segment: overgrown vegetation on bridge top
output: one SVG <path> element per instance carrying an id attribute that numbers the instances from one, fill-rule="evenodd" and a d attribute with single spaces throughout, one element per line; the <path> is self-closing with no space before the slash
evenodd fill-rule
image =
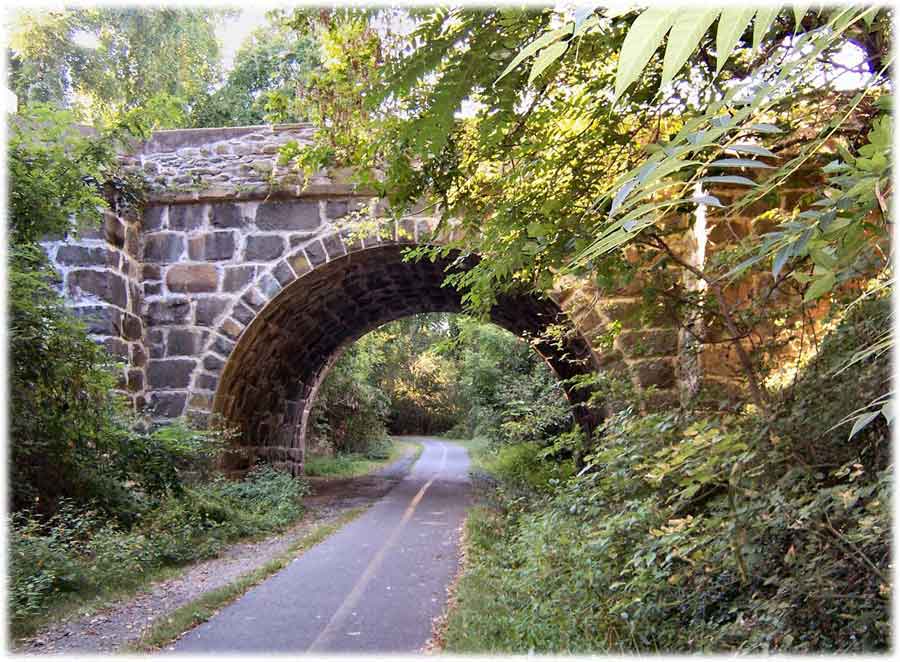
<path id="1" fill-rule="evenodd" d="M 64 306 L 37 240 L 68 231 L 71 216 L 96 227 L 109 192 L 139 205 L 139 189 L 119 175 L 111 156 L 117 137 L 148 128 L 306 118 L 316 123 L 317 144 L 284 151 L 300 171 L 349 165 L 401 213 L 429 191 L 445 223 L 456 222 L 453 242 L 410 252 L 410 260 L 456 251 L 481 257 L 475 267 L 448 280 L 462 292 L 471 318 L 416 317 L 379 329 L 346 352 L 323 387 L 314 417 L 319 443 L 339 451 L 378 454 L 377 430 L 480 437 L 480 463 L 494 474 L 469 522 L 468 563 L 445 639 L 454 651 L 869 651 L 889 648 L 891 423 L 892 273 L 892 10 L 880 7 L 727 8 L 689 9 L 315 9 L 275 12 L 267 32 L 242 50 L 228 79 L 219 77 L 214 12 L 203 10 L 81 10 L 22 14 L 12 42 L 12 82 L 22 104 L 10 130 L 10 385 L 12 524 L 10 600 L 14 622 L 21 627 L 61 594 L 128 582 L 150 569 L 199 557 L 236 536 L 278 528 L 297 516 L 304 484 L 271 470 L 259 470 L 245 483 L 205 480 L 226 436 L 177 426 L 150 430 L 116 399 L 116 368 Z M 576 428 L 555 382 L 525 346 L 477 320 L 507 291 L 543 293 L 559 284 L 569 276 L 604 296 L 641 284 L 640 319 L 657 319 L 661 307 L 677 322 L 681 398 L 662 409 L 622 371 L 603 369 L 584 383 L 605 418 L 591 436 Z M 736 365 L 740 388 L 712 390 L 702 377 L 727 359 Z M 614 354 L 627 337 L 614 321 L 599 330 L 598 348 Z M 100 121 L 99 139 L 72 131 L 71 119 Z M 197 48 L 162 48 L 189 33 Z"/>

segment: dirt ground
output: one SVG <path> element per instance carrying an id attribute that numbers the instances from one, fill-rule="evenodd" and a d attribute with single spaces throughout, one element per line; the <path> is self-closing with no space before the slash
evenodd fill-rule
<path id="1" fill-rule="evenodd" d="M 414 455 L 410 450 L 402 459 L 370 475 L 345 479 L 308 478 L 313 493 L 304 500 L 307 507 L 305 516 L 288 530 L 259 541 L 238 543 L 224 550 L 218 557 L 186 566 L 178 577 L 155 583 L 132 597 L 106 606 L 87 615 L 76 613 L 64 620 L 50 625 L 35 635 L 12 647 L 12 653 L 39 654 L 110 653 L 135 640 L 160 617 L 191 602 L 207 592 L 224 586 L 281 554 L 294 542 L 303 537 L 314 527 L 334 520 L 347 510 L 375 502 L 387 493 L 410 468 Z"/>

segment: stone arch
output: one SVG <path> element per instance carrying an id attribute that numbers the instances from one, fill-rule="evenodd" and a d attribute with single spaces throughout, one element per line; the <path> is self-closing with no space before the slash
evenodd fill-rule
<path id="1" fill-rule="evenodd" d="M 214 331 L 202 358 L 202 368 L 194 377 L 188 401 L 188 416 L 207 418 L 213 412 L 241 430 L 242 452 L 232 455 L 227 468 L 238 471 L 260 459 L 298 474 L 302 471 L 307 420 L 320 383 L 342 349 L 378 326 L 418 312 L 461 312 L 460 295 L 452 288 L 441 286 L 448 272 L 462 267 L 454 256 L 433 261 L 405 261 L 403 251 L 417 237 L 396 232 L 386 240 L 375 238 L 356 240 L 337 234 L 332 237 L 333 245 L 320 259 L 308 246 L 261 275 L 236 302 Z M 493 322 L 521 337 L 539 337 L 549 325 L 562 325 L 567 331 L 558 342 L 536 341 L 534 348 L 561 379 L 596 370 L 596 359 L 588 344 L 554 300 L 525 294 L 503 296 L 490 314 Z M 595 424 L 594 414 L 583 405 L 586 394 L 569 388 L 567 394 L 575 406 L 576 418 L 589 432 Z"/>

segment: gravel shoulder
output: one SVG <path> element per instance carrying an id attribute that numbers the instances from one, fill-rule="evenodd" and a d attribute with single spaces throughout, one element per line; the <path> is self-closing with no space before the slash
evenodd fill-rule
<path id="1" fill-rule="evenodd" d="M 185 566 L 179 576 L 155 583 L 130 598 L 107 605 L 87 615 L 77 614 L 53 624 L 13 647 L 11 652 L 21 654 L 111 653 L 136 640 L 159 618 L 193 601 L 205 593 L 222 587 L 284 553 L 294 542 L 304 537 L 315 527 L 334 521 L 348 510 L 373 503 L 382 497 L 407 473 L 414 461 L 414 452 L 410 451 L 399 460 L 371 474 L 355 478 L 339 479 L 309 478 L 313 493 L 304 500 L 307 510 L 303 518 L 288 530 L 254 542 L 240 542 L 229 547 L 215 558 Z"/>

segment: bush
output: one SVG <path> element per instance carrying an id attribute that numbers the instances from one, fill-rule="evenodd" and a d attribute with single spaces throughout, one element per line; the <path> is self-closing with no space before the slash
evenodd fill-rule
<path id="1" fill-rule="evenodd" d="M 57 514 L 47 519 L 24 513 L 15 515 L 10 529 L 9 606 L 15 625 L 44 611 L 67 594 L 94 594 L 111 589 L 137 586 L 148 572 L 166 566 L 176 565 L 216 555 L 225 544 L 242 537 L 280 530 L 297 520 L 303 512 L 302 497 L 308 493 L 308 484 L 267 466 L 259 466 L 242 481 L 230 481 L 220 478 L 203 485 L 165 494 L 130 527 L 110 519 L 98 509 L 87 508 L 62 498 Z"/>
<path id="2" fill-rule="evenodd" d="M 558 461 L 549 461 L 542 458 L 542 448 L 533 442 L 500 446 L 486 462 L 488 470 L 502 480 L 517 488 L 544 492 L 553 489 L 555 483 L 568 478 L 573 474 L 574 466 L 571 460 Z"/>
<path id="3" fill-rule="evenodd" d="M 365 458 L 372 460 L 387 460 L 390 456 L 393 450 L 393 443 L 389 437 L 384 436 L 371 441 L 365 453 Z"/>
<path id="4" fill-rule="evenodd" d="M 586 458 L 588 470 L 538 497 L 502 487 L 493 493 L 500 507 L 477 512 L 468 526 L 471 564 L 459 586 L 460 612 L 451 618 L 447 648 L 457 652 L 667 652 L 708 651 L 785 652 L 885 650 L 889 645 L 891 469 L 887 427 L 881 419 L 848 441 L 848 425 L 830 430 L 848 412 L 865 405 L 885 386 L 890 364 L 873 358 L 836 376 L 836 369 L 883 331 L 889 315 L 887 300 L 860 304 L 822 343 L 819 356 L 781 396 L 781 414 L 773 424 L 753 414 L 708 417 L 682 412 L 642 415 L 626 409 L 609 418 L 597 435 L 603 441 Z M 517 486 L 540 474 L 540 446 L 502 446 L 489 468 Z"/>

